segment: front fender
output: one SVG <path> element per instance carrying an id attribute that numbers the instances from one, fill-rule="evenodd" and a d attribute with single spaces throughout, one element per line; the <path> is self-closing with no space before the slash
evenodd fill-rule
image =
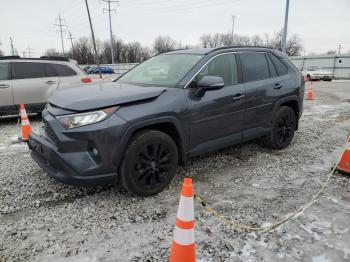
<path id="1" fill-rule="evenodd" d="M 138 131 L 157 124 L 173 124 L 176 129 L 180 137 L 180 144 L 179 142 L 180 147 L 179 149 L 181 158 L 184 162 L 187 157 L 185 147 L 188 143 L 188 138 L 185 134 L 183 127 L 177 118 L 172 116 L 164 116 L 145 120 L 136 123 L 132 123 L 125 131 L 122 137 L 121 142 L 115 153 L 115 158 L 116 164 L 118 167 L 121 163 L 124 153 L 126 150 L 131 137 Z"/>

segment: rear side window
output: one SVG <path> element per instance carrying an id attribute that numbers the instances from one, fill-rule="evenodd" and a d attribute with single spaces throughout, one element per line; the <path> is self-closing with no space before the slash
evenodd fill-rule
<path id="1" fill-rule="evenodd" d="M 72 69 L 69 67 L 65 65 L 57 64 L 51 64 L 55 70 L 57 72 L 58 76 L 64 77 L 65 76 L 72 76 L 77 75 L 77 72 L 76 72 Z"/>
<path id="2" fill-rule="evenodd" d="M 0 63 L 0 80 L 9 80 L 10 78 L 9 67 L 9 63 Z"/>
<path id="3" fill-rule="evenodd" d="M 25 62 L 13 62 L 13 70 L 12 75 L 13 73 L 13 79 L 20 79 L 37 78 L 41 78 L 46 76 L 45 73 L 45 68 L 43 63 Z"/>
<path id="4" fill-rule="evenodd" d="M 244 79 L 246 82 L 260 80 L 270 78 L 268 63 L 266 58 L 265 53 L 253 52 L 244 52 L 240 54 Z"/>
<path id="5" fill-rule="evenodd" d="M 45 68 L 46 76 L 49 77 L 54 77 L 58 75 L 52 65 L 53 64 L 45 63 Z"/>
<path id="6" fill-rule="evenodd" d="M 288 69 L 286 65 L 282 62 L 281 61 L 281 60 L 274 55 L 273 54 L 269 54 L 270 57 L 272 61 L 275 66 L 277 72 L 279 76 L 284 75 L 288 73 Z"/>

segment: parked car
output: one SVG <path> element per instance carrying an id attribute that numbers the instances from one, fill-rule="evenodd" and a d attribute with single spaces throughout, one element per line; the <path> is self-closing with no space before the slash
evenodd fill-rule
<path id="1" fill-rule="evenodd" d="M 49 100 L 48 106 L 43 112 L 44 130 L 35 131 L 30 135 L 29 144 L 32 158 L 51 176 L 65 183 L 80 185 L 98 185 L 118 183 L 132 193 L 143 196 L 155 194 L 167 187 L 174 176 L 179 162 L 185 162 L 188 158 L 253 139 L 260 138 L 269 146 L 275 149 L 283 149 L 290 144 L 302 113 L 305 84 L 301 72 L 280 52 L 263 48 L 218 48 L 214 49 L 190 49 L 174 51 L 155 56 L 132 69 L 114 82 L 89 84 L 89 92 L 84 92 L 85 87 L 57 91 Z M 153 70 L 157 65 L 160 70 Z M 150 67 L 152 72 L 151 77 L 149 73 Z"/>
<path id="2" fill-rule="evenodd" d="M 102 74 L 113 74 L 114 72 L 112 68 L 108 67 L 100 67 L 100 69 L 98 67 L 94 67 L 88 70 L 89 74 L 99 74 L 99 71 L 101 71 Z"/>
<path id="3" fill-rule="evenodd" d="M 91 70 L 91 66 L 82 66 L 82 68 L 87 74 L 90 68 Z"/>
<path id="4" fill-rule="evenodd" d="M 92 66 L 90 66 L 87 70 L 88 71 L 86 71 L 89 75 L 91 72 L 92 71 L 98 67 Z"/>
<path id="5" fill-rule="evenodd" d="M 334 74 L 330 71 L 326 70 L 319 66 L 304 66 L 306 67 L 302 67 L 301 72 L 302 70 L 304 77 L 305 75 L 308 81 L 316 80 L 320 80 L 331 81 L 333 78 L 334 80 Z"/>
<path id="6" fill-rule="evenodd" d="M 77 64 L 65 58 L 53 57 L 46 57 L 31 59 L 16 57 L 0 57 L 0 115 L 9 115 L 18 113 L 18 105 L 24 103 L 28 112 L 41 112 L 45 105 L 49 96 L 56 90 L 66 88 L 73 84 L 77 84 L 83 82 L 92 82 L 84 71 L 77 66 Z"/>

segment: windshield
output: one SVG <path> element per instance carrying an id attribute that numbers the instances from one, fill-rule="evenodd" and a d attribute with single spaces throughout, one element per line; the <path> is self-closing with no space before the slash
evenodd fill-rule
<path id="1" fill-rule="evenodd" d="M 306 69 L 308 69 L 308 71 L 315 71 L 323 69 L 319 66 L 310 66 Z"/>
<path id="2" fill-rule="evenodd" d="M 156 56 L 144 62 L 127 73 L 117 80 L 117 82 L 139 85 L 144 86 L 157 86 L 174 87 L 186 74 L 204 55 L 192 54 L 165 54 Z"/>

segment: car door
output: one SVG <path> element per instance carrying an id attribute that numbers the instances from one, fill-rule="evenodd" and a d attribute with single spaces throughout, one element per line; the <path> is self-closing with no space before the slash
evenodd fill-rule
<path id="1" fill-rule="evenodd" d="M 242 137 L 243 111 L 242 107 L 244 103 L 244 86 L 238 83 L 237 59 L 234 53 L 224 53 L 216 56 L 209 61 L 197 74 L 187 87 L 188 104 L 190 124 L 190 155 L 194 155 L 199 154 L 236 143 L 240 142 Z M 204 92 L 200 92 L 197 83 L 204 75 L 217 76 L 224 78 L 225 86 L 217 90 L 212 90 Z"/>
<path id="2" fill-rule="evenodd" d="M 11 63 L 9 62 L 0 62 L 0 114 L 3 113 L 13 112 L 16 110 L 15 109 L 12 90 L 11 75 Z"/>
<path id="3" fill-rule="evenodd" d="M 59 79 L 54 71 L 45 63 L 37 61 L 30 62 L 26 61 L 17 61 L 12 63 L 12 76 L 13 80 L 12 82 L 14 101 L 15 104 L 24 104 L 29 105 L 28 108 L 36 108 L 40 109 L 46 103 L 48 98 L 54 91 L 58 87 Z"/>
<path id="4" fill-rule="evenodd" d="M 269 66 L 266 53 L 249 51 L 250 52 L 240 52 L 239 55 L 242 68 L 243 80 L 245 84 L 245 93 L 246 97 L 245 101 L 244 126 L 243 139 L 248 140 L 268 132 L 271 124 L 271 118 L 273 110 L 273 102 L 278 93 L 278 90 L 283 87 L 283 83 L 279 83 L 275 78 L 271 78 Z"/>

